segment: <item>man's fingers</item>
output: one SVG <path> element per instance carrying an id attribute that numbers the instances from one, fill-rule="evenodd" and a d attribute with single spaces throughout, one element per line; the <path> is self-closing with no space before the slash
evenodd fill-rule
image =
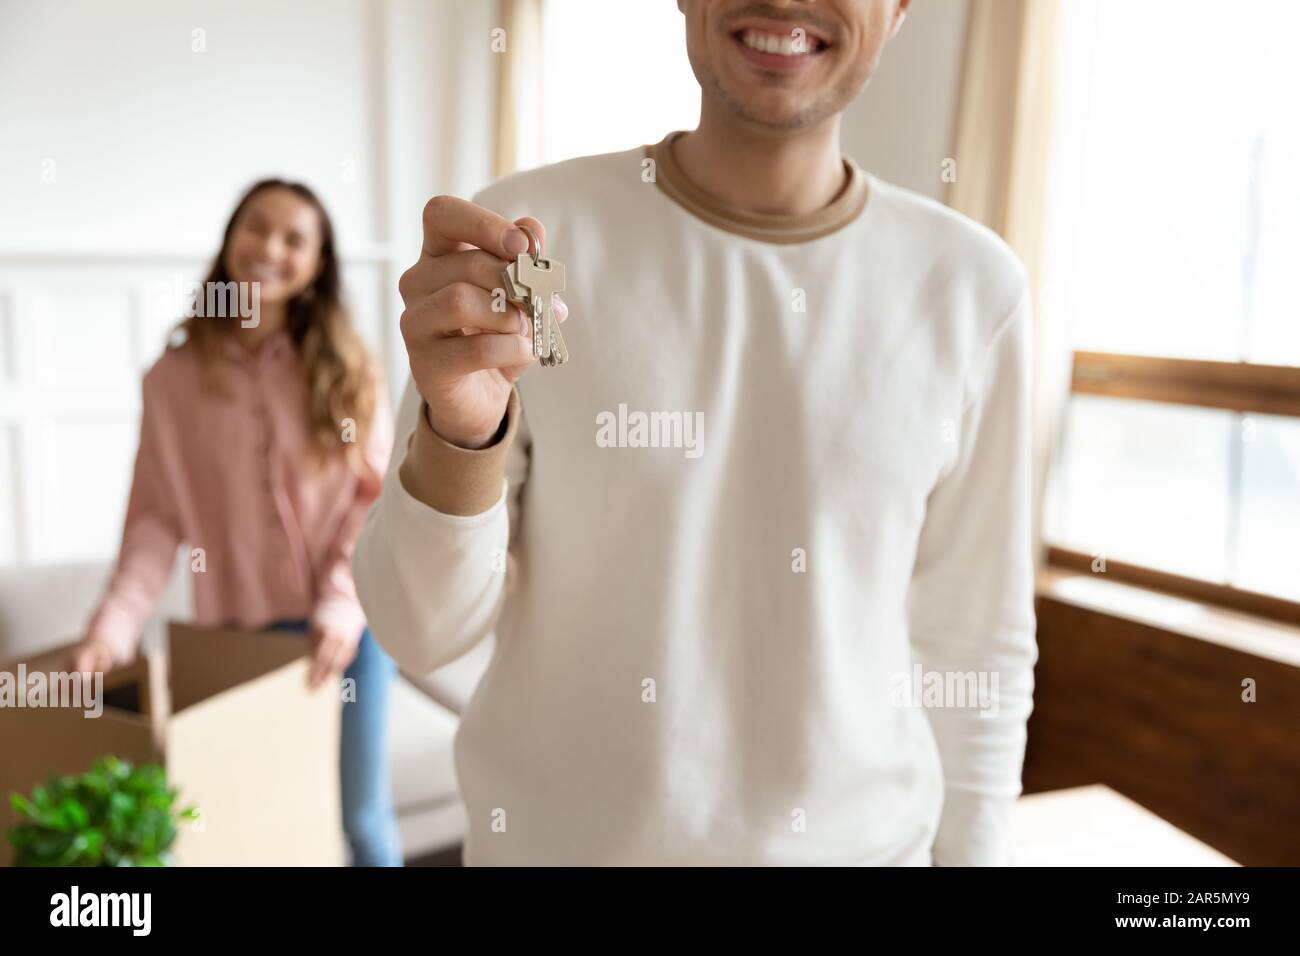
<path id="1" fill-rule="evenodd" d="M 445 195 L 435 197 L 426 204 L 423 214 L 423 255 L 435 257 L 463 249 L 463 244 L 476 247 L 502 259 L 512 259 L 527 248 L 527 236 L 512 223 L 497 213 L 459 198 Z"/>
<path id="2" fill-rule="evenodd" d="M 502 273 L 509 263 L 483 250 L 472 249 L 453 252 L 436 258 L 424 257 L 400 276 L 398 284 L 399 292 L 408 304 L 453 283 L 463 282 L 488 290 L 504 288 Z"/>
<path id="3" fill-rule="evenodd" d="M 540 254 L 544 254 L 545 250 L 546 234 L 545 228 L 540 221 L 533 217 L 529 216 L 525 216 L 515 220 L 515 226 L 527 226 L 535 233 L 537 238 L 541 245 L 538 249 L 525 250 Z"/>
<path id="4" fill-rule="evenodd" d="M 446 338 L 439 341 L 436 348 L 429 351 L 429 359 L 439 377 L 445 379 L 459 378 L 484 369 L 512 369 L 526 366 L 534 362 L 531 337 L 514 334 L 485 333 L 481 334 Z"/>
<path id="5" fill-rule="evenodd" d="M 408 307 L 401 317 L 401 329 L 413 361 L 438 379 L 450 380 L 484 370 L 500 370 L 512 381 L 533 363 L 531 326 L 523 317 L 523 309 L 505 300 L 502 272 L 521 252 L 545 253 L 545 228 L 535 217 L 522 217 L 513 223 L 492 211 L 453 196 L 439 196 L 429 201 L 424 210 L 424 241 L 421 259 L 400 277 L 399 290 Z M 557 322 L 566 320 L 569 309 L 557 295 L 551 300 Z M 536 244 L 517 226 L 526 226 L 534 235 Z"/>
<path id="6" fill-rule="evenodd" d="M 463 329 L 518 334 L 525 332 L 525 322 L 519 307 L 505 299 L 503 295 L 466 283 L 454 283 L 438 290 L 403 312 L 400 321 L 401 332 L 408 345 L 441 336 L 454 335 Z"/>

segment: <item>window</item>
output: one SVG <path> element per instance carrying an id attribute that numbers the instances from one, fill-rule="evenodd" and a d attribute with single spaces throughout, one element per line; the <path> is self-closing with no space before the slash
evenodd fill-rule
<path id="1" fill-rule="evenodd" d="M 1068 4 L 1064 59 L 1080 63 L 1058 116 L 1065 138 L 1078 145 L 1077 175 L 1054 187 L 1068 197 L 1048 218 L 1048 282 L 1069 291 L 1056 297 L 1075 351 L 1072 393 L 1047 502 L 1045 529 L 1055 563 L 1092 567 L 1099 556 L 1146 581 L 1300 620 L 1300 494 L 1300 117 L 1292 98 L 1300 83 L 1300 59 L 1287 48 L 1300 27 L 1300 4 L 1244 2 L 1227 8 L 1213 0 L 1106 0 L 1093 4 Z"/>

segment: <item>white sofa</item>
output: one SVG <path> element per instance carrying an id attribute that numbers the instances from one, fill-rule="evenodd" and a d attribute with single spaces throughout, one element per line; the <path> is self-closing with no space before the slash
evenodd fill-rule
<path id="1" fill-rule="evenodd" d="M 407 860 L 449 849 L 463 841 L 465 818 L 452 763 L 452 742 L 458 719 L 491 655 L 489 641 L 464 658 L 419 680 L 398 679 L 391 697 L 390 765 L 404 853 Z M 26 657 L 69 642 L 79 635 L 101 593 L 111 569 L 106 563 L 0 568 L 0 662 Z M 187 573 L 174 573 L 159 610 L 146 627 L 145 641 L 158 642 L 166 619 L 188 619 L 191 607 Z M 178 559 L 178 569 L 186 566 Z"/>
<path id="2" fill-rule="evenodd" d="M 458 721 L 490 659 L 494 642 L 489 638 L 464 657 L 424 677 L 405 676 L 395 684 L 392 697 L 390 766 L 404 853 L 408 860 L 454 847 L 462 843 L 467 823 L 455 776 L 452 747 Z"/>

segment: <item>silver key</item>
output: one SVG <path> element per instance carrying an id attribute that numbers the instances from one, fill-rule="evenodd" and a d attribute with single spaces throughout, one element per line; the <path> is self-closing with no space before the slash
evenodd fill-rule
<path id="1" fill-rule="evenodd" d="M 551 353 L 550 358 L 544 361 L 550 366 L 556 366 L 564 364 L 568 361 L 569 355 L 565 342 L 562 336 L 559 321 L 552 321 Z"/>
<path id="2" fill-rule="evenodd" d="M 502 272 L 502 279 L 507 299 L 521 306 L 521 310 L 529 319 L 533 332 L 533 353 L 544 366 L 550 367 L 565 363 L 568 358 L 568 351 L 561 334 L 558 322 L 553 322 L 550 336 L 543 336 L 544 313 L 543 298 L 536 296 L 517 279 L 518 262 L 512 262 Z M 543 341 L 549 343 L 548 355 L 543 356 Z"/>
<path id="3" fill-rule="evenodd" d="M 552 295 L 563 291 L 565 287 L 565 269 L 563 264 L 557 261 L 524 253 L 517 258 L 514 278 L 521 285 L 527 288 L 533 301 L 534 314 L 541 317 L 541 342 L 536 354 L 547 365 L 563 364 L 564 358 L 552 358 L 559 340 L 558 322 L 554 319 Z"/>
<path id="4" fill-rule="evenodd" d="M 502 279 L 507 299 L 521 306 L 522 311 L 529 321 L 532 328 L 533 342 L 532 352 L 535 358 L 539 356 L 541 345 L 541 316 L 535 305 L 530 291 L 519 282 L 517 276 L 517 262 L 511 262 L 502 272 Z"/>
<path id="5" fill-rule="evenodd" d="M 518 303 L 533 325 L 533 354 L 543 366 L 551 367 L 565 363 L 568 359 L 568 351 L 553 312 L 551 295 L 564 289 L 564 264 L 542 257 L 539 237 L 527 226 L 520 226 L 530 237 L 529 249 L 503 270 L 502 278 L 508 300 Z"/>
<path id="6" fill-rule="evenodd" d="M 568 350 L 561 333 L 558 321 L 551 321 L 551 333 L 548 338 L 549 346 L 549 354 L 539 355 L 539 364 L 548 367 L 554 367 L 565 363 L 568 359 Z M 533 314 L 537 317 L 537 328 L 542 325 L 545 308 L 541 297 L 532 297 Z"/>

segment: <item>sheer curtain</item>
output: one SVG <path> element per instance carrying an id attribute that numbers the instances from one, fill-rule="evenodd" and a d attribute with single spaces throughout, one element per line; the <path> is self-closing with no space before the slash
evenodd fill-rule
<path id="1" fill-rule="evenodd" d="M 1040 567 L 1045 556 L 1042 533 L 1043 501 L 1047 475 L 1069 387 L 1071 355 L 1058 310 L 1053 307 L 1053 292 L 1043 253 L 1052 195 L 1047 171 L 1066 160 L 1053 110 L 1064 93 L 1060 38 L 1064 15 L 1060 0 L 971 0 L 960 104 L 954 147 L 955 179 L 949 186 L 946 202 L 955 209 L 989 226 L 1009 243 L 1029 268 L 1035 312 L 1034 428 L 1034 533 Z"/>
<path id="2" fill-rule="evenodd" d="M 541 161 L 542 98 L 541 88 L 542 24 L 542 0 L 498 0 L 497 30 L 503 31 L 498 35 L 494 32 L 492 49 L 497 58 L 497 98 L 494 172 L 497 177 L 538 165 Z"/>

